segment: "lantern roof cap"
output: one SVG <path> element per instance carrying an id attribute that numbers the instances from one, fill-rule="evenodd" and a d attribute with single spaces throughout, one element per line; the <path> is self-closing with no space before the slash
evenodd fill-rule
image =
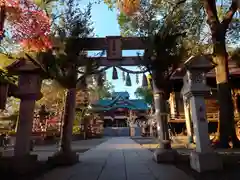
<path id="1" fill-rule="evenodd" d="M 19 60 L 17 60 L 11 64 L 6 67 L 5 67 L 10 74 L 17 74 L 27 72 L 34 72 L 38 73 L 42 72 L 41 68 L 40 68 L 35 65 L 30 61 L 23 59 Z"/>
<path id="2" fill-rule="evenodd" d="M 197 56 L 191 56 L 186 62 L 185 60 L 184 66 L 186 69 L 191 71 L 192 70 L 199 70 L 208 72 L 209 71 L 214 68 L 214 65 L 212 60 L 212 56 L 204 55 L 201 55 Z"/>

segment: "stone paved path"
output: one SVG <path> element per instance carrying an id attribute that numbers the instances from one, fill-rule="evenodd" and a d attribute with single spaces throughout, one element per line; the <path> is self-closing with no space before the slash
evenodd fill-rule
<path id="1" fill-rule="evenodd" d="M 63 168 L 59 168 L 52 171 L 37 180 L 193 180 L 182 171 L 176 168 L 172 165 L 160 164 L 156 164 L 152 159 L 152 153 L 135 142 L 129 138 L 125 137 L 118 137 L 116 138 L 112 138 L 107 141 L 88 151 L 79 156 L 81 162 L 71 167 Z"/>
<path id="2" fill-rule="evenodd" d="M 72 141 L 72 147 L 73 151 L 75 151 L 81 153 L 89 149 L 93 148 L 98 145 L 107 140 L 107 138 L 102 138 L 100 139 L 90 139 L 86 140 Z M 31 154 L 37 154 L 38 156 L 38 160 L 42 161 L 46 161 L 48 158 L 48 157 L 53 155 L 58 149 L 58 145 L 57 144 L 54 144 L 50 145 L 46 145 L 36 146 L 34 147 L 34 151 L 31 152 Z M 14 150 L 13 151 L 13 146 L 11 146 L 4 150 L 3 156 L 13 156 Z"/>

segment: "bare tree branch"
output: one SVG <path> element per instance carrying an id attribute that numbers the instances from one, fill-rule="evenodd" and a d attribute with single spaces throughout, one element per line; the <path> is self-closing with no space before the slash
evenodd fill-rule
<path id="1" fill-rule="evenodd" d="M 237 0 L 232 0 L 232 1 L 231 5 L 229 9 L 225 15 L 221 23 L 223 26 L 225 30 L 227 30 L 230 23 L 231 22 L 234 15 L 237 10 L 238 6 L 238 4 Z"/>
<path id="2" fill-rule="evenodd" d="M 216 25 L 220 23 L 217 13 L 216 2 L 216 0 L 203 0 L 203 5 L 205 9 L 206 13 L 208 17 L 208 24 L 214 25 L 212 24 Z M 211 25 L 210 28 L 212 28 Z"/>

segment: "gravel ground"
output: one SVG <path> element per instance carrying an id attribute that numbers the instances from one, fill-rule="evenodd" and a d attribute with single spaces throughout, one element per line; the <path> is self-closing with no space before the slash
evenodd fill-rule
<path id="1" fill-rule="evenodd" d="M 239 162 L 240 156 L 240 151 L 234 151 L 234 154 L 232 150 L 224 150 L 226 151 L 218 150 L 221 152 L 223 159 L 224 157 L 224 162 L 228 162 L 224 164 L 224 169 L 220 171 L 201 173 L 201 174 L 191 169 L 189 161 L 189 154 L 191 151 L 191 149 L 187 149 L 186 146 L 186 138 L 182 137 L 176 137 L 172 144 L 173 148 L 177 150 L 181 156 L 184 156 L 183 160 L 175 163 L 175 166 L 183 171 L 187 174 L 192 177 L 196 180 L 239 180 L 240 178 L 240 160 Z M 156 139 L 150 138 L 143 138 L 139 137 L 141 138 L 133 138 L 136 142 L 140 144 L 144 147 L 151 145 L 150 144 L 155 145 L 155 147 L 153 148 L 148 148 L 150 151 L 154 151 L 156 147 L 156 145 L 158 141 Z"/>
<path id="2" fill-rule="evenodd" d="M 175 166 L 183 171 L 196 180 L 239 180 L 240 178 L 240 163 L 237 163 L 225 165 L 223 170 L 219 171 L 202 173 L 199 173 L 191 169 L 189 162 L 189 161 L 187 162 L 180 162 L 176 164 L 175 165 Z"/>

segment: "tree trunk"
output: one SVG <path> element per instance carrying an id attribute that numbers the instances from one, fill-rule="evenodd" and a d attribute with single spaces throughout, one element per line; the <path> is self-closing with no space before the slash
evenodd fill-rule
<path id="1" fill-rule="evenodd" d="M 220 21 L 217 12 L 216 1 L 210 0 L 203 0 L 202 2 L 206 12 L 207 16 L 207 21 L 211 30 L 214 54 L 213 55 L 213 59 L 216 66 L 215 70 L 216 72 L 216 77 L 218 92 L 218 97 L 219 105 L 220 109 L 219 132 L 220 147 L 229 147 L 228 140 L 231 135 L 234 146 L 238 146 L 238 141 L 236 137 L 236 134 L 234 126 L 234 121 L 233 104 L 232 99 L 231 88 L 229 84 L 228 56 L 226 49 L 226 43 L 225 38 L 228 27 L 234 15 L 237 10 L 238 6 L 237 0 L 232 0 L 229 9 L 226 13 L 221 22 Z"/>
<path id="2" fill-rule="evenodd" d="M 218 92 L 218 98 L 220 114 L 219 118 L 220 118 L 218 128 L 218 132 L 220 142 L 220 146 L 223 148 L 227 148 L 229 147 L 228 142 L 229 129 L 229 125 L 233 120 L 233 106 L 231 98 L 231 90 L 229 86 L 228 79 L 228 69 L 225 62 L 225 57 L 221 55 L 217 55 L 214 57 L 214 61 L 217 65 L 215 69 L 216 71 L 216 77 Z"/>
<path id="3" fill-rule="evenodd" d="M 76 88 L 69 88 L 67 92 L 64 111 L 64 116 L 62 129 L 61 134 L 61 152 L 67 153 L 72 151 L 71 147 L 72 135 L 73 124 L 75 117 L 75 113 L 76 95 Z"/>
<path id="4" fill-rule="evenodd" d="M 228 148 L 229 146 L 229 137 L 231 136 L 234 145 L 237 145 L 237 141 L 235 129 L 234 116 L 234 111 L 232 97 L 231 88 L 229 82 L 228 56 L 226 49 L 225 42 L 225 34 L 224 29 L 220 28 L 219 28 L 217 33 L 213 33 L 213 35 L 219 35 L 214 37 L 216 40 L 214 44 L 214 55 L 213 59 L 216 64 L 215 70 L 216 74 L 216 79 L 218 91 L 218 99 L 220 111 L 218 134 L 220 143 L 220 147 L 224 148 Z"/>

